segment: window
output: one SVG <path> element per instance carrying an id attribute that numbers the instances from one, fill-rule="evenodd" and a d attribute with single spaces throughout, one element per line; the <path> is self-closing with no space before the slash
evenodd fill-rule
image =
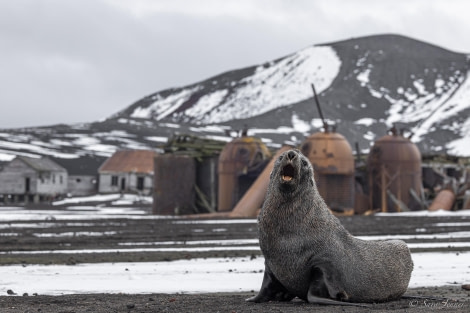
<path id="1" fill-rule="evenodd" d="M 145 180 L 144 182 L 144 177 L 137 177 L 137 189 L 141 191 L 144 190 L 144 186 Z"/>
<path id="2" fill-rule="evenodd" d="M 63 176 L 61 175 L 59 175 L 59 178 L 60 184 L 63 184 Z"/>
<path id="3" fill-rule="evenodd" d="M 52 173 L 52 183 L 55 184 L 55 178 L 56 178 L 54 173 L 53 175 Z"/>
<path id="4" fill-rule="evenodd" d="M 118 176 L 111 176 L 111 186 L 118 186 Z"/>

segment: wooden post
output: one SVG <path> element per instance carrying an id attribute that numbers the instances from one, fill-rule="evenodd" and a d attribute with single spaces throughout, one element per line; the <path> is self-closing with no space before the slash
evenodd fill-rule
<path id="1" fill-rule="evenodd" d="M 387 185 L 385 173 L 385 167 L 382 163 L 381 168 L 381 200 L 382 212 L 387 212 L 387 194 L 386 189 L 387 191 Z"/>

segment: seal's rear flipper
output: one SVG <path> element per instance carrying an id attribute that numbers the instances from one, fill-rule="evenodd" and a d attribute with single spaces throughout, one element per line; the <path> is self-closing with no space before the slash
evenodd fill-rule
<path id="1" fill-rule="evenodd" d="M 333 287 L 333 285 L 327 281 L 323 272 L 319 267 L 312 268 L 310 286 L 307 295 L 307 299 L 309 303 L 328 305 L 354 306 L 363 307 L 370 307 L 369 305 L 358 303 L 345 302 L 336 300 L 331 298 L 333 295 L 340 299 L 347 300 L 348 298 L 347 294 L 342 290 L 338 290 L 338 288 Z"/>
<path id="2" fill-rule="evenodd" d="M 310 303 L 326 305 L 336 305 L 347 306 L 366 307 L 370 308 L 370 305 L 369 305 L 358 303 L 344 302 L 331 299 L 327 298 L 323 298 L 315 296 L 309 293 L 308 296 L 308 302 Z"/>
<path id="3" fill-rule="evenodd" d="M 257 302 L 280 301 L 288 301 L 293 300 L 294 296 L 290 294 L 284 286 L 280 283 L 267 266 L 265 268 L 264 275 L 262 285 L 259 292 L 256 296 L 246 299 L 246 301 L 251 302 Z"/>

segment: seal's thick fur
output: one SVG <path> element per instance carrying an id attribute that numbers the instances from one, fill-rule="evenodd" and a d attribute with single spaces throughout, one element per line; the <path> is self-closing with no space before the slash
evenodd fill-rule
<path id="1" fill-rule="evenodd" d="M 386 301 L 399 298 L 407 289 L 413 267 L 413 263 L 407 245 L 402 241 L 397 240 L 387 241 L 366 241 L 355 238 L 345 229 L 331 212 L 318 192 L 314 179 L 312 166 L 306 157 L 296 150 L 289 150 L 281 155 L 275 163 L 271 176 L 266 198 L 259 216 L 259 236 L 260 246 L 265 258 L 265 271 L 262 285 L 259 294 L 247 300 L 256 302 L 275 301 L 289 301 L 296 296 L 310 302 L 326 304 L 344 304 L 338 301 L 369 303 Z"/>

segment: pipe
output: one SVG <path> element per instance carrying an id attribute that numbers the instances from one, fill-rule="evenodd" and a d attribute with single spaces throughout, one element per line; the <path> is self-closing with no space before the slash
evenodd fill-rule
<path id="1" fill-rule="evenodd" d="M 270 174 L 278 157 L 284 152 L 293 148 L 289 146 L 282 146 L 277 152 L 262 172 L 248 190 L 239 201 L 229 215 L 231 217 L 257 217 L 259 210 L 264 200 L 265 196 L 269 183 L 270 178 Z"/>
<path id="2" fill-rule="evenodd" d="M 433 201 L 428 209 L 430 211 L 444 210 L 449 211 L 452 209 L 455 199 L 455 195 L 453 191 L 445 189 L 446 190 L 441 190 Z"/>

